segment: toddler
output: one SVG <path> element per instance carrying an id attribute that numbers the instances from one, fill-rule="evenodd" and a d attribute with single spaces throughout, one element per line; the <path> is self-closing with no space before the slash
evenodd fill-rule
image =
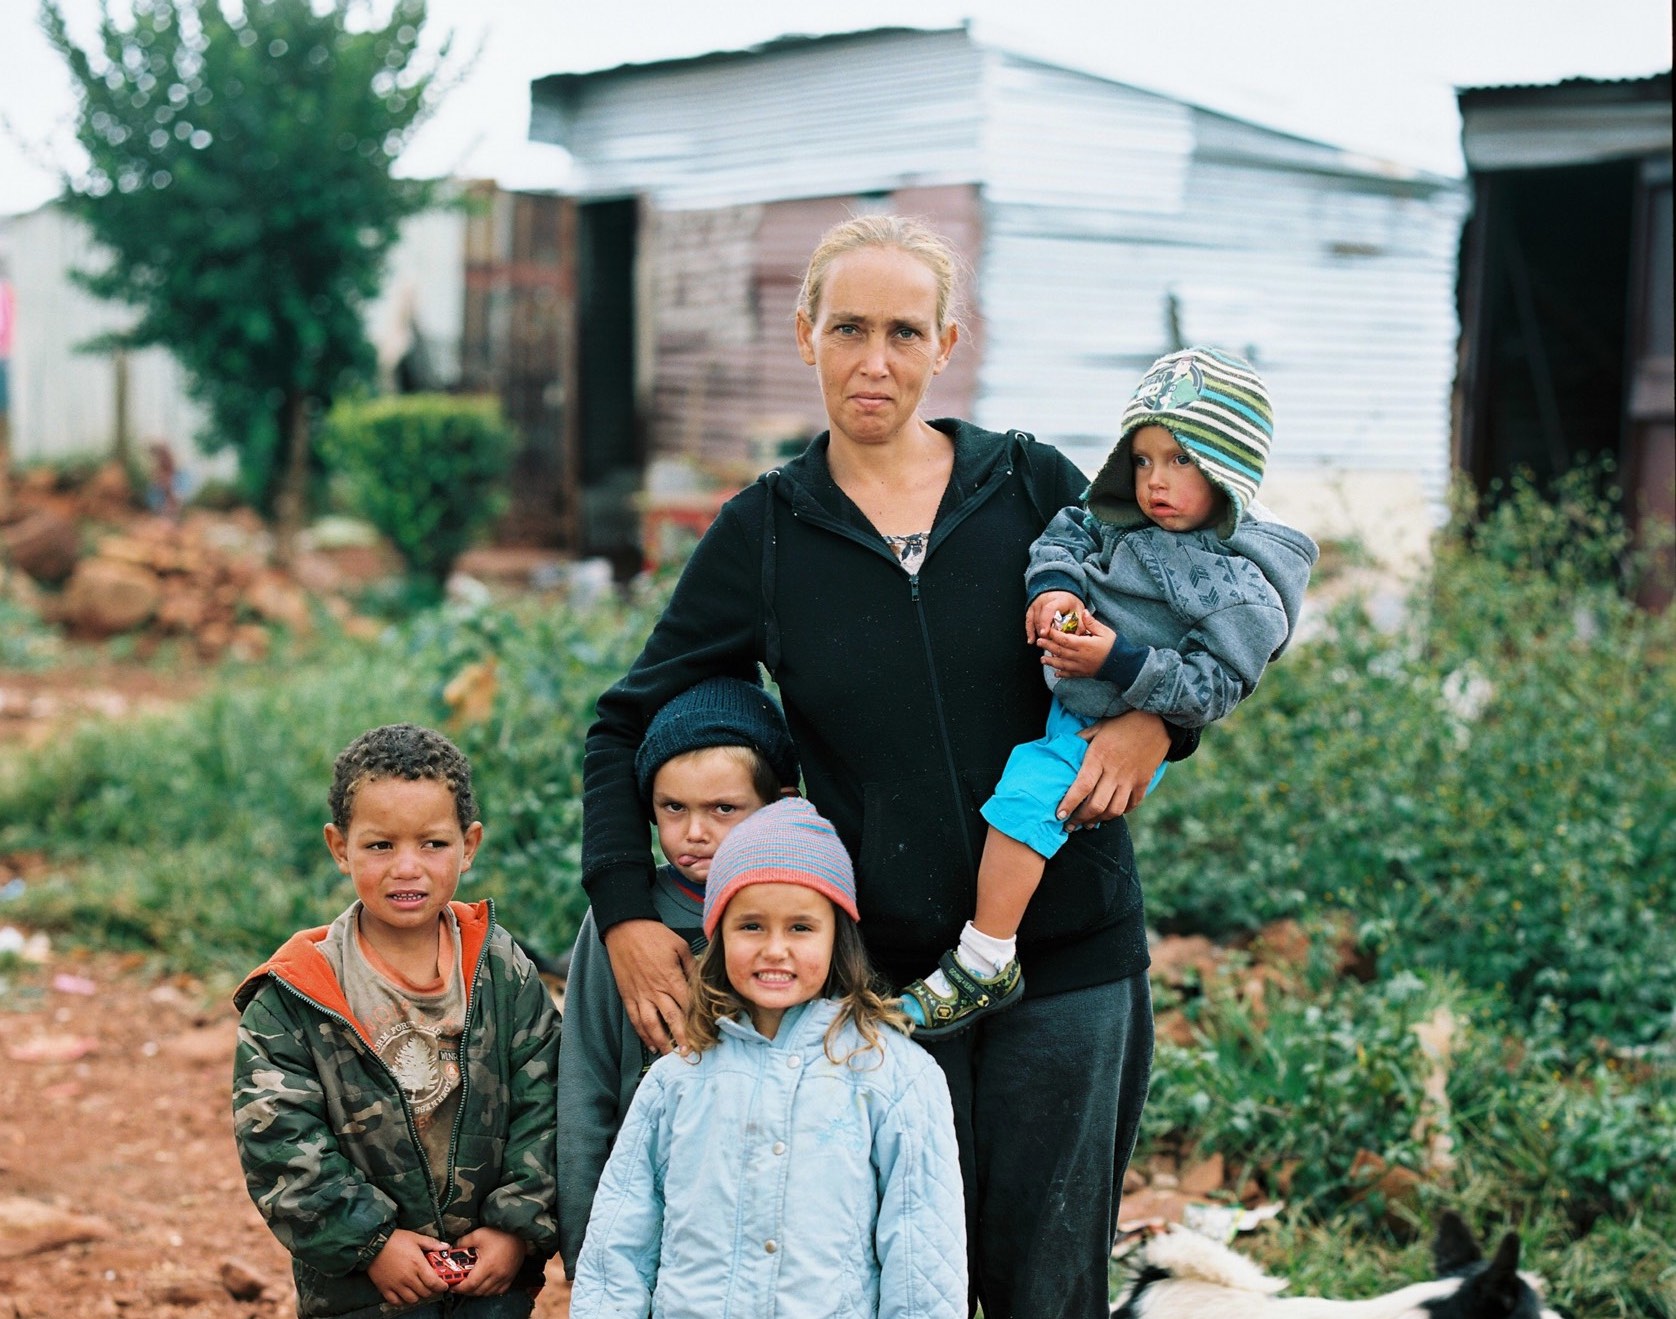
<path id="1" fill-rule="evenodd" d="M 1027 573 L 1027 633 L 1042 648 L 1053 695 L 1045 737 L 1015 749 L 984 812 L 989 830 L 978 874 L 976 913 L 934 973 L 905 987 L 901 1007 L 923 1039 L 946 1037 L 1019 1000 L 1024 980 L 1016 955 L 1017 932 L 1050 858 L 1066 839 L 1060 804 L 1080 769 L 1087 747 L 1084 733 L 1097 721 L 1138 708 L 1181 728 L 1201 727 L 1224 716 L 1255 688 L 1268 662 L 1283 652 L 1295 625 L 1318 547 L 1307 535 L 1282 523 L 1254 500 L 1272 439 L 1272 413 L 1266 388 L 1250 363 L 1217 349 L 1191 348 L 1163 357 L 1150 368 L 1124 410 L 1117 444 L 1078 506 L 1060 511 L 1033 545 Z"/>

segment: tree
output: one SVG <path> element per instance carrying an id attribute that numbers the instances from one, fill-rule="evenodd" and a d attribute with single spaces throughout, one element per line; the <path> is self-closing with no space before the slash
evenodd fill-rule
<path id="1" fill-rule="evenodd" d="M 244 0 L 241 11 L 223 12 L 217 0 L 134 0 L 131 23 L 119 25 L 103 0 L 97 42 L 90 53 L 71 38 L 57 0 L 42 0 L 41 26 L 72 72 L 78 96 L 77 134 L 91 161 L 84 177 L 66 180 L 66 203 L 112 256 L 107 268 L 80 275 L 93 293 L 133 304 L 141 316 L 122 344 L 167 346 L 182 363 L 215 426 L 209 444 L 236 449 L 245 493 L 262 507 L 277 512 L 282 556 L 306 513 L 313 426 L 335 395 L 367 376 L 373 360 L 361 319 L 402 221 L 434 201 L 434 184 L 391 177 L 391 165 L 435 103 L 448 45 L 427 66 L 418 53 L 426 0 L 394 0 L 388 22 L 377 24 L 359 0 Z"/>

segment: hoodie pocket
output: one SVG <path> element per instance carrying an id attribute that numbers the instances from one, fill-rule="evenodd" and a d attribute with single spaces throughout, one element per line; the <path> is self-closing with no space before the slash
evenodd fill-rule
<path id="1" fill-rule="evenodd" d="M 975 826 L 961 815 L 964 804 L 951 804 L 947 776 L 930 774 L 897 780 L 868 783 L 864 787 L 862 840 L 858 860 L 858 904 L 871 941 L 910 947 L 952 942 L 971 913 L 975 897 L 975 869 L 966 865 L 968 849 L 963 833 Z"/>

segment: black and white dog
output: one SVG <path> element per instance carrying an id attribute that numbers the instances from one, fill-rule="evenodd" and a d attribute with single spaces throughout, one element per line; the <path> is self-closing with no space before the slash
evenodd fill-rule
<path id="1" fill-rule="evenodd" d="M 1112 1319 L 1560 1319 L 1543 1304 L 1540 1280 L 1517 1269 L 1520 1245 L 1516 1232 L 1505 1235 L 1492 1259 L 1486 1261 L 1475 1239 L 1458 1214 L 1445 1213 L 1432 1248 L 1438 1278 L 1371 1299 L 1358 1301 L 1280 1297 L 1288 1283 L 1264 1274 L 1254 1263 L 1210 1239 L 1180 1227 L 1150 1240 L 1128 1257 L 1134 1275 L 1123 1298 L 1111 1309 Z"/>

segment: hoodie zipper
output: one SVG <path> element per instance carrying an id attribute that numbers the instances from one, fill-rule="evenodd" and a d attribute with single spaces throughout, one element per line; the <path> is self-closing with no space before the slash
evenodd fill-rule
<path id="1" fill-rule="evenodd" d="M 292 996 L 338 1023 L 348 1031 L 358 1050 L 377 1064 L 390 1080 L 400 1101 L 409 1137 L 420 1156 L 433 1207 L 436 1235 L 443 1236 L 443 1217 L 446 1207 L 440 1199 L 411 1109 L 399 1080 L 379 1055 L 368 1046 L 359 1029 L 345 1015 L 327 1007 L 275 972 L 271 977 Z M 476 962 L 467 995 L 466 1011 L 458 1051 L 460 1074 L 460 1099 L 451 1136 L 446 1172 L 448 1187 L 452 1187 L 459 1134 L 466 1110 L 468 1091 L 467 1043 L 478 981 L 488 950 L 494 923 L 493 905 L 491 900 L 487 931 Z"/>
<path id="2" fill-rule="evenodd" d="M 968 873 L 976 874 L 977 852 L 964 802 L 958 767 L 955 761 L 939 681 L 932 635 L 920 591 L 920 572 L 908 575 L 911 603 L 922 641 L 935 718 L 956 821 L 960 821 L 960 838 Z M 962 522 L 986 502 L 1013 473 L 1010 462 L 999 467 L 978 490 L 932 529 L 920 571 L 933 553 Z M 813 514 L 802 511 L 788 498 L 792 514 L 876 551 L 900 568 L 900 561 L 875 533 L 867 536 L 851 524 L 837 520 L 817 505 Z"/>
<path id="3" fill-rule="evenodd" d="M 487 928 L 469 984 L 466 988 L 466 1009 L 458 1049 L 460 1080 L 459 1100 L 451 1133 L 446 1170 L 446 1185 L 451 1198 L 455 1174 L 459 1138 L 469 1099 L 469 1070 L 467 1064 L 467 1049 L 473 1016 L 477 1003 L 477 989 L 483 965 L 487 957 L 494 924 L 493 903 L 490 899 Z M 439 1204 L 439 1223 L 445 1207 Z"/>
<path id="4" fill-rule="evenodd" d="M 360 1052 L 377 1064 L 390 1080 L 401 1105 L 409 1136 L 421 1158 L 433 1206 L 436 1207 L 436 1188 L 429 1169 L 428 1160 L 423 1158 L 423 1148 L 412 1112 L 399 1081 L 386 1063 L 368 1045 L 355 1025 L 344 1015 L 326 1006 L 292 984 L 281 975 L 275 973 L 272 978 L 293 997 L 336 1022 L 346 1029 Z M 440 1237 L 442 1225 L 440 1208 L 436 1208 L 433 1223 Z"/>

